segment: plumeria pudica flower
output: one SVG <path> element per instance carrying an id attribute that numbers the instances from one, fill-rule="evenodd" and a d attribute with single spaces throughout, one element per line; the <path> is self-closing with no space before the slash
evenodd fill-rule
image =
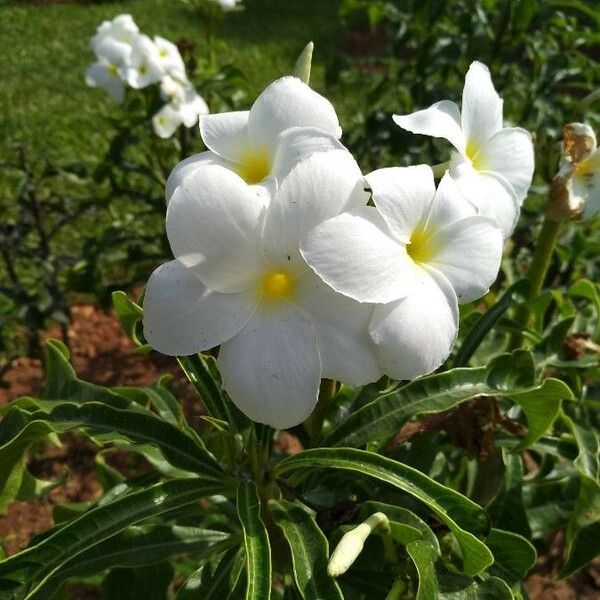
<path id="1" fill-rule="evenodd" d="M 488 68 L 480 62 L 473 62 L 468 70 L 463 91 L 461 109 L 451 100 L 443 100 L 426 109 L 407 115 L 394 115 L 394 121 L 402 128 L 414 133 L 447 139 L 455 148 L 449 163 L 449 172 L 464 196 L 477 208 L 479 213 L 496 219 L 506 239 L 511 234 L 516 224 L 522 203 L 530 186 L 534 169 L 534 157 L 531 136 L 526 130 L 516 127 L 503 127 L 503 102 L 494 88 Z"/>
<path id="2" fill-rule="evenodd" d="M 175 260 L 156 269 L 148 282 L 144 302 L 144 330 L 147 341 L 159 351 L 171 355 L 187 355 L 220 346 L 218 364 L 224 387 L 238 407 L 253 420 L 284 429 L 304 421 L 315 407 L 321 378 L 330 378 L 358 385 L 377 380 L 381 376 L 368 330 L 373 307 L 336 294 L 310 270 L 299 253 L 299 241 L 322 220 L 366 204 L 369 196 L 364 189 L 364 179 L 351 154 L 331 135 L 313 128 L 293 128 L 283 132 L 287 143 L 298 150 L 299 160 L 289 153 L 278 188 L 271 196 L 267 189 L 250 185 L 225 164 L 202 164 L 186 175 L 172 194 L 167 208 L 167 233 Z"/>
<path id="3" fill-rule="evenodd" d="M 502 248 L 501 232 L 493 219 L 480 215 L 465 201 L 452 178 L 446 173 L 436 191 L 433 173 L 428 165 L 379 169 L 367 176 L 375 206 L 360 207 L 323 222 L 310 232 L 301 244 L 301 253 L 313 270 L 334 290 L 360 302 L 376 303 L 370 327 L 370 334 L 377 347 L 379 362 L 383 372 L 397 379 L 409 379 L 432 372 L 444 362 L 450 353 L 458 334 L 458 304 L 472 301 L 484 295 L 497 276 L 500 264 Z"/>

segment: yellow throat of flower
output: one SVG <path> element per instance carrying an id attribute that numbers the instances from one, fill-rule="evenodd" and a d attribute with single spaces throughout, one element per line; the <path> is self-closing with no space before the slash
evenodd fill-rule
<path id="1" fill-rule="evenodd" d="M 117 66 L 113 64 L 109 64 L 107 68 L 108 73 L 110 76 L 115 77 L 119 74 Z"/>
<path id="2" fill-rule="evenodd" d="M 254 150 L 245 152 L 242 156 L 236 170 L 239 175 L 249 184 L 255 184 L 260 182 L 266 178 L 270 173 L 271 169 L 271 161 L 269 153 L 265 150 Z"/>
<path id="3" fill-rule="evenodd" d="M 262 278 L 260 284 L 260 289 L 264 299 L 270 302 L 275 302 L 288 299 L 293 295 L 295 286 L 294 278 L 289 274 L 282 271 L 273 271 L 265 274 Z"/>
<path id="4" fill-rule="evenodd" d="M 468 141 L 465 150 L 466 155 L 470 160 L 474 169 L 478 171 L 484 170 L 485 168 L 483 157 L 479 151 L 479 146 L 472 141 Z"/>
<path id="5" fill-rule="evenodd" d="M 429 262 L 435 254 L 435 248 L 431 241 L 431 234 L 427 233 L 422 229 L 416 229 L 411 236 L 410 243 L 408 244 L 406 249 L 409 256 L 414 262 L 420 264 Z"/>

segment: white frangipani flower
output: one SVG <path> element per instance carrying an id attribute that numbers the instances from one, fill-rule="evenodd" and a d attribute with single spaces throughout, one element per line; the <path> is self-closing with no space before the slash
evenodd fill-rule
<path id="1" fill-rule="evenodd" d="M 129 58 L 132 46 L 139 33 L 139 29 L 130 14 L 122 14 L 117 16 L 111 21 L 105 21 L 97 28 L 97 32 L 92 38 L 90 43 L 92 49 L 97 57 L 104 57 L 108 51 L 112 55 L 118 53 L 121 58 L 121 63 L 126 62 Z"/>
<path id="2" fill-rule="evenodd" d="M 456 149 L 450 160 L 449 171 L 465 197 L 477 208 L 479 213 L 493 217 L 498 223 L 506 239 L 513 231 L 520 211 L 520 206 L 527 194 L 534 172 L 534 157 L 530 134 L 526 130 L 515 127 L 503 127 L 503 102 L 494 88 L 488 68 L 480 62 L 473 62 L 467 72 L 463 93 L 461 111 L 454 102 L 447 100 L 435 103 L 429 108 L 406 115 L 394 115 L 394 120 L 400 127 L 414 133 L 444 138 L 451 142 Z"/>
<path id="3" fill-rule="evenodd" d="M 133 45 L 129 63 L 122 71 L 122 75 L 130 86 L 136 89 L 140 89 L 152 84 L 159 82 L 164 74 L 164 70 L 159 53 L 158 47 L 148 36 L 141 34 L 136 39 Z"/>
<path id="4" fill-rule="evenodd" d="M 570 123 L 564 127 L 563 138 L 563 150 L 560 162 L 559 171 L 553 181 L 551 189 L 551 203 L 549 209 L 556 218 L 560 219 L 578 217 L 589 218 L 600 211 L 600 151 L 597 147 L 596 137 L 592 128 L 586 124 L 580 123 Z"/>
<path id="5" fill-rule="evenodd" d="M 164 106 L 159 112 L 155 114 L 152 120 L 154 129 L 156 134 L 163 138 L 171 137 L 182 124 L 188 128 L 195 126 L 198 122 L 199 116 L 209 112 L 208 107 L 203 99 L 189 83 L 174 96 L 174 100 Z"/>
<path id="6" fill-rule="evenodd" d="M 182 162 L 171 174 L 166 186 L 166 196 L 167 202 L 182 178 L 202 165 L 216 162 L 230 168 L 249 184 L 257 184 L 284 177 L 286 172 L 280 169 L 288 163 L 285 157 L 288 153 L 296 153 L 300 150 L 281 143 L 281 134 L 291 127 L 315 127 L 339 139 L 341 134 L 338 118 L 331 103 L 297 78 L 286 76 L 269 85 L 259 96 L 249 111 L 236 111 L 203 116 L 200 120 L 200 130 L 202 138 L 209 151 L 197 154 Z M 302 151 L 310 153 L 311 149 L 308 143 L 302 146 Z M 289 143 L 293 138 L 285 138 Z"/>
<path id="7" fill-rule="evenodd" d="M 380 373 L 367 328 L 373 308 L 338 295 L 320 281 L 308 267 L 298 252 L 299 240 L 320 221 L 366 203 L 368 196 L 363 190 L 364 180 L 352 156 L 334 137 L 314 129 L 295 129 L 286 131 L 304 158 L 288 165 L 287 174 L 269 202 L 265 188 L 250 185 L 223 164 L 204 164 L 188 174 L 174 192 L 167 207 L 167 234 L 176 259 L 156 269 L 148 282 L 144 302 L 144 332 L 151 346 L 168 355 L 189 355 L 220 345 L 218 363 L 225 388 L 239 408 L 252 419 L 281 429 L 303 422 L 314 409 L 322 376 L 358 385 L 379 379 Z M 306 156 L 306 145 L 313 151 Z"/>
<path id="8" fill-rule="evenodd" d="M 377 303 L 370 326 L 370 334 L 378 349 L 379 363 L 384 373 L 398 379 L 409 379 L 434 371 L 447 358 L 455 341 L 458 329 L 458 304 L 476 299 L 485 294 L 498 274 L 502 248 L 502 235 L 493 219 L 475 214 L 474 208 L 464 201 L 453 180 L 446 173 L 436 191 L 431 167 L 421 166 L 379 169 L 367 176 L 376 207 L 361 207 L 323 222 L 310 232 L 301 244 L 301 253 L 313 270 L 333 289 L 360 302 Z"/>
<path id="9" fill-rule="evenodd" d="M 112 44 L 106 43 L 103 47 L 104 54 L 98 57 L 97 61 L 88 67 L 85 78 L 87 85 L 94 87 L 99 87 L 105 89 L 116 102 L 121 103 L 125 96 L 125 84 L 121 75 L 121 70 L 124 66 L 123 55 L 119 47 Z"/>

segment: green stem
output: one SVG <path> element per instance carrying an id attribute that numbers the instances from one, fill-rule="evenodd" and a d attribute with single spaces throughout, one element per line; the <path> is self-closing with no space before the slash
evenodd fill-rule
<path id="1" fill-rule="evenodd" d="M 544 219 L 534 252 L 527 276 L 531 284 L 529 295 L 529 300 L 535 299 L 541 292 L 552 258 L 553 253 L 562 228 L 562 221 L 553 220 L 546 215 Z M 520 329 L 512 334 L 509 343 L 509 349 L 515 349 L 521 344 L 522 338 L 522 330 L 528 326 L 531 317 L 531 313 L 528 305 L 522 305 L 516 310 L 515 320 Z"/>
<path id="2" fill-rule="evenodd" d="M 312 415 L 305 421 L 305 428 L 310 437 L 311 445 L 314 445 L 320 435 L 325 418 L 331 407 L 332 402 L 335 396 L 336 390 L 336 383 L 334 380 L 322 379 L 320 387 L 318 400 Z"/>
<path id="3" fill-rule="evenodd" d="M 406 589 L 406 584 L 399 578 L 395 580 L 395 581 L 386 598 L 386 600 L 400 600 Z"/>

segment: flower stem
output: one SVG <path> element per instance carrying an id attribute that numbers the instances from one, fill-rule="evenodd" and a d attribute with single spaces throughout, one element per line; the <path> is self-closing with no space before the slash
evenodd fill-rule
<path id="1" fill-rule="evenodd" d="M 554 250 L 562 228 L 562 220 L 557 220 L 551 219 L 546 213 L 542 226 L 528 271 L 527 276 L 531 284 L 529 295 L 529 300 L 535 299 L 541 292 L 551 261 Z M 521 344 L 522 338 L 522 329 L 527 327 L 531 317 L 531 313 L 528 305 L 521 305 L 517 310 L 515 316 L 515 320 L 519 327 L 519 330 L 514 332 L 511 336 L 509 343 L 509 349 L 515 349 Z"/>
<path id="2" fill-rule="evenodd" d="M 305 428 L 310 436 L 311 446 L 316 442 L 321 432 L 324 420 L 331 407 L 332 402 L 335 396 L 337 386 L 335 380 L 323 379 L 321 382 L 317 404 L 311 416 L 305 421 Z"/>

